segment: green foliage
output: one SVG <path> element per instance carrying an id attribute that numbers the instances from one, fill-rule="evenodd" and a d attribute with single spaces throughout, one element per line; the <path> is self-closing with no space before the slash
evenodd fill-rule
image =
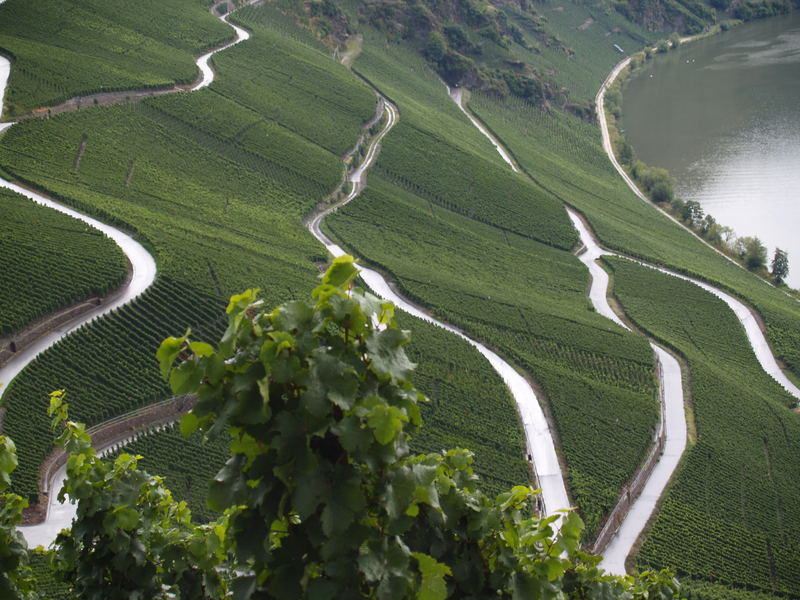
<path id="1" fill-rule="evenodd" d="M 767 250 L 759 238 L 746 236 L 737 238 L 735 246 L 738 255 L 742 260 L 748 269 L 755 270 L 765 267 L 767 263 Z"/>
<path id="2" fill-rule="evenodd" d="M 227 458 L 228 442 L 223 435 L 211 440 L 205 440 L 199 435 L 184 437 L 176 426 L 172 426 L 140 437 L 126 444 L 115 454 L 124 453 L 143 457 L 138 463 L 149 473 L 163 477 L 176 500 L 185 501 L 195 522 L 210 522 L 219 517 L 219 513 L 210 510 L 205 503 L 211 480 Z"/>
<path id="3" fill-rule="evenodd" d="M 631 173 L 636 181 L 655 202 L 660 203 L 670 203 L 674 198 L 674 178 L 665 169 L 648 166 L 640 161 L 635 161 L 632 166 Z"/>
<path id="4" fill-rule="evenodd" d="M 78 220 L 36 204 L 27 199 L 8 190 L 0 189 L 0 210 L 4 216 L 0 223 L 0 270 L 3 274 L 3 284 L 0 288 L 0 335 L 5 335 L 20 329 L 36 318 L 89 297 L 104 295 L 121 284 L 125 276 L 127 266 L 125 257 L 117 245 L 101 233 Z M 42 271 L 47 273 L 46 277 L 41 276 Z"/>
<path id="5" fill-rule="evenodd" d="M 683 465 L 664 500 L 661 509 L 638 557 L 641 567 L 671 567 L 683 575 L 771 592 L 795 593 L 800 585 L 800 571 L 796 559 L 800 534 L 800 515 L 787 507 L 799 504 L 797 446 L 800 435 L 800 418 L 789 409 L 796 401 L 761 369 L 734 314 L 720 300 L 696 286 L 623 260 L 613 259 L 614 290 L 628 315 L 637 325 L 683 354 L 689 366 L 692 404 L 697 436 L 696 443 L 688 447 Z"/>
<path id="6" fill-rule="evenodd" d="M 83 424 L 70 421 L 63 389 L 48 394 L 53 427 L 62 429 L 57 441 L 67 454 L 66 479 L 58 498 L 77 500 L 77 513 L 71 529 L 60 532 L 50 558 L 56 575 L 67 584 L 59 587 L 45 574 L 38 589 L 66 599 L 140 598 L 223 599 L 323 597 L 443 599 L 469 596 L 648 600 L 675 598 L 681 588 L 668 572 L 645 572 L 639 578 L 607 576 L 597 568 L 598 558 L 579 551 L 582 521 L 571 511 L 543 518 L 530 515 L 535 492 L 522 485 L 491 499 L 479 489 L 467 449 L 415 456 L 408 449 L 409 434 L 420 426 L 419 401 L 425 400 L 408 379 L 414 367 L 403 351 L 409 335 L 394 325 L 394 306 L 350 286 L 358 272 L 350 256 L 334 260 L 309 302 L 293 301 L 269 311 L 251 290 L 232 297 L 228 306 L 228 327 L 216 347 L 186 337 L 166 339 L 157 353 L 160 363 L 183 357 L 164 371 L 176 393 L 196 393 L 199 403 L 183 419 L 182 430 L 229 430 L 231 457 L 212 482 L 208 502 L 227 513 L 211 525 L 195 526 L 184 502 L 175 502 L 161 480 L 138 469 L 140 457 L 124 453 L 111 460 L 98 458 Z M 13 443 L 0 438 L 0 471 L 4 488 L 15 465 Z M 22 543 L 16 563 L 3 564 L 4 583 L 39 585 L 19 578 L 19 564 L 28 558 Z M 20 538 L 15 521 L 2 523 L 0 540 Z M 14 588 L 5 588 L 4 597 L 23 598 Z M 43 555 L 35 561 L 41 573 Z"/>
<path id="7" fill-rule="evenodd" d="M 10 475 L 17 468 L 16 448 L 12 440 L 4 435 L 0 435 L 0 597 L 12 599 L 33 599 L 34 582 L 32 581 L 28 564 L 27 545 L 22 535 L 15 527 L 22 522 L 22 511 L 28 504 L 22 497 L 6 491 L 11 484 Z"/>
<path id="8" fill-rule="evenodd" d="M 197 599 L 221 597 L 225 585 L 217 568 L 222 560 L 223 531 L 217 527 L 194 526 L 191 522 L 191 515 L 184 502 L 175 502 L 160 478 L 150 476 L 136 467 L 139 457 L 121 453 L 113 462 L 103 460 L 96 455 L 84 425 L 68 421 L 64 394 L 63 390 L 51 393 L 49 413 L 53 418 L 53 425 L 64 427 L 57 441 L 68 455 L 64 485 L 58 495 L 62 503 L 67 495 L 77 503 L 77 513 L 70 530 L 60 533 L 55 542 L 54 568 L 57 575 L 70 586 L 68 597 L 84 600 L 160 599 L 165 598 Z"/>
<path id="9" fill-rule="evenodd" d="M 188 357 L 166 373 L 175 394 L 196 393 L 199 401 L 182 422 L 182 430 L 230 431 L 232 456 L 216 476 L 208 498 L 212 508 L 229 510 L 225 540 L 232 556 L 235 577 L 231 585 L 243 596 L 286 598 L 311 597 L 439 598 L 484 595 L 511 597 L 674 597 L 678 585 L 666 575 L 647 575 L 637 582 L 601 576 L 596 559 L 578 551 L 582 523 L 574 513 L 543 518 L 528 517 L 533 490 L 520 485 L 492 500 L 480 491 L 470 465 L 471 453 L 461 449 L 426 455 L 410 455 L 408 440 L 421 424 L 418 402 L 425 399 L 408 380 L 414 367 L 403 350 L 410 336 L 394 326 L 394 306 L 349 285 L 358 273 L 350 256 L 335 259 L 308 301 L 293 301 L 269 311 L 251 290 L 232 297 L 227 309 L 229 326 L 215 349 L 186 337 L 166 339 L 159 352 L 162 362 L 181 353 Z"/>
<path id="10" fill-rule="evenodd" d="M 771 273 L 775 280 L 778 284 L 782 283 L 788 275 L 789 269 L 788 256 L 787 252 L 779 248 L 776 248 L 771 265 Z"/>
<path id="11" fill-rule="evenodd" d="M 749 0 L 737 5 L 733 12 L 734 17 L 741 20 L 746 21 L 768 17 L 780 14 L 785 14 L 792 10 L 792 2 L 785 0 L 765 0 L 756 2 Z"/>
<path id="12" fill-rule="evenodd" d="M 22 0 L 9 0 L 0 7 L 0 47 L 14 57 L 13 75 L 5 100 L 11 116 L 23 114 L 40 107 L 54 105 L 79 95 L 136 88 L 153 88 L 194 81 L 198 75 L 193 56 L 232 37 L 231 29 L 208 13 L 200 3 L 187 4 L 184 0 L 144 0 L 135 5 L 119 0 L 44 0 L 33 3 Z"/>

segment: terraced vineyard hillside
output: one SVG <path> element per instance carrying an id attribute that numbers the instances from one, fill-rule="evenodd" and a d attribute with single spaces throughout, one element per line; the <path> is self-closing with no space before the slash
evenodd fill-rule
<path id="1" fill-rule="evenodd" d="M 231 29 L 201 8 L 202 3 L 177 0 L 146 0 L 133 5 L 122 2 L 52 0 L 21 2 L 12 0 L 3 3 L 3 18 L 0 22 L 0 49 L 14 60 L 13 81 L 6 98 L 6 117 L 22 115 L 38 108 L 52 106 L 76 96 L 108 91 L 163 87 L 189 83 L 199 77 L 193 56 L 233 37 Z"/>
<path id="2" fill-rule="evenodd" d="M 738 323 L 721 301 L 695 286 L 621 260 L 612 260 L 616 294 L 635 323 L 685 355 L 691 372 L 693 410 L 697 432 L 696 444 L 689 450 L 684 465 L 661 510 L 637 561 L 643 566 L 672 565 L 691 577 L 781 593 L 794 593 L 800 580 L 797 562 L 800 521 L 793 508 L 800 500 L 797 483 L 800 472 L 796 458 L 800 445 L 800 419 L 784 408 L 791 398 L 758 367 Z"/>
<path id="3" fill-rule="evenodd" d="M 485 95 L 475 95 L 470 106 L 505 142 L 526 171 L 545 188 L 585 214 L 601 241 L 608 247 L 648 261 L 671 266 L 717 285 L 744 299 L 762 315 L 766 323 L 768 339 L 777 355 L 795 375 L 800 375 L 800 303 L 721 256 L 687 231 L 679 227 L 659 211 L 636 198 L 617 174 L 603 152 L 596 127 L 564 114 L 547 115 L 529 104 L 511 99 L 500 101 Z"/>
<path id="4" fill-rule="evenodd" d="M 328 219 L 333 238 L 393 275 L 405 293 L 433 311 L 438 316 L 489 342 L 519 365 L 541 386 L 554 418 L 568 470 L 568 479 L 574 499 L 592 532 L 615 501 L 619 490 L 642 460 L 657 419 L 651 352 L 644 341 L 591 312 L 585 294 L 585 269 L 570 252 L 577 238 L 558 199 L 521 178 L 512 176 L 490 144 L 470 125 L 450 125 L 465 120 L 433 73 L 414 54 L 397 47 L 383 53 L 380 42 L 367 38 L 365 49 L 353 66 L 397 103 L 402 119 L 386 140 L 364 195 Z"/>
<path id="5" fill-rule="evenodd" d="M 0 135 L 0 172 L 134 233 L 155 255 L 160 275 L 152 288 L 132 304 L 68 337 L 29 366 L 3 396 L 3 430 L 17 441 L 21 467 L 13 474 L 17 492 L 36 497 L 39 465 L 52 443 L 44 407 L 52 389 L 69 389 L 72 417 L 92 424 L 163 398 L 168 392 L 153 356 L 161 338 L 193 329 L 193 338 L 214 342 L 224 329 L 223 311 L 229 294 L 259 286 L 268 305 L 306 294 L 328 256 L 303 226 L 304 217 L 337 189 L 344 176 L 343 160 L 376 111 L 375 87 L 399 107 L 400 120 L 386 138 L 364 193 L 322 224 L 332 239 L 390 276 L 406 296 L 501 352 L 539 388 L 557 433 L 570 492 L 592 536 L 647 453 L 659 415 L 653 356 L 645 340 L 595 313 L 586 297 L 586 270 L 574 255 L 578 239 L 564 210 L 565 202 L 581 211 L 607 247 L 697 275 L 741 296 L 762 314 L 775 353 L 800 377 L 800 305 L 721 257 L 632 194 L 604 156 L 588 104 L 620 53 L 665 36 L 670 13 L 689 29 L 716 18 L 704 2 L 653 1 L 651 15 L 633 14 L 631 2 L 441 3 L 433 8 L 409 2 L 430 19 L 422 35 L 410 34 L 391 4 L 281 2 L 242 6 L 229 17 L 253 36 L 213 58 L 216 79 L 209 88 L 22 121 Z M 618 298 L 637 324 L 677 350 L 687 360 L 697 437 L 637 560 L 640 567 L 676 567 L 697 598 L 779 598 L 800 594 L 796 537 L 798 416 L 787 409 L 795 403 L 760 370 L 731 313 L 692 287 L 622 261 L 614 261 Z M 169 87 L 195 79 L 194 55 L 231 37 L 231 30 L 197 0 L 173 0 L 132 8 L 116 0 L 83 2 L 8 0 L 0 6 L 0 49 L 14 58 L 7 104 L 13 116 L 99 90 Z M 469 345 L 417 319 L 401 317 L 401 323 L 414 332 L 419 387 L 430 396 L 418 450 L 465 446 L 475 450 L 477 470 L 493 492 L 530 478 L 515 408 L 499 377 Z M 430 35 L 443 32 L 450 58 L 458 44 L 476 67 L 460 83 L 474 87 L 468 107 L 496 133 L 526 173 L 515 175 L 449 98 L 431 57 Z M 192 497 L 201 471 L 212 473 L 219 457 L 189 441 L 184 455 L 203 457 L 196 472 L 175 461 L 171 433 L 150 437 L 139 446 Z M 350 71 L 332 59 L 329 45 L 344 30 L 359 30 L 362 48 Z M 83 290 L 119 278 L 119 254 L 100 250 Z M 10 256 L 15 281 L 48 279 L 48 269 L 32 272 L 30 254 Z M 34 298 L 18 324 L 72 300 L 46 293 L 52 305 Z M 0 314 L 26 294 L 17 286 L 0 299 Z M 58 239 L 62 225 L 47 218 L 40 239 Z M 19 223 L 39 219 L 19 207 Z M 544 95 L 524 95 L 541 84 Z"/>
<path id="6" fill-rule="evenodd" d="M 92 424 L 166 395 L 153 355 L 162 337 L 191 328 L 197 338 L 212 341 L 221 334 L 223 311 L 228 294 L 260 284 L 269 303 L 297 296 L 315 285 L 315 263 L 325 258 L 322 250 L 302 226 L 302 217 L 338 184 L 343 172 L 339 155 L 355 142 L 361 126 L 375 112 L 375 95 L 305 39 L 301 30 L 287 30 L 287 23 L 271 28 L 268 8 L 243 10 L 239 19 L 253 30 L 252 41 L 229 50 L 215 62 L 220 78 L 208 90 L 162 97 L 129 106 L 98 107 L 43 121 L 25 121 L 5 133 L 0 151 L 5 170 L 93 213 L 128 226 L 155 251 L 160 275 L 154 287 L 130 307 L 72 336 L 31 365 L 7 392 L 5 430 L 20 441 L 21 465 L 14 478 L 20 492 L 35 494 L 37 465 L 49 448 L 49 424 L 43 410 L 49 390 L 66 386 L 73 400 L 72 415 Z M 449 422 L 448 427 L 423 436 L 419 442 L 432 449 L 444 444 L 474 447 L 479 467 L 496 491 L 528 478 L 513 406 L 498 377 L 472 349 L 419 322 L 414 324 L 425 357 L 421 375 L 423 389 L 449 402 L 436 403 L 429 408 L 431 421 Z M 497 424 L 488 431 L 464 416 L 478 410 L 476 405 L 494 407 Z M 63 158 L 86 135 L 88 139 L 79 170 Z M 285 92 L 270 99 L 255 92 L 265 86 Z M 305 111 L 323 115 L 315 125 L 305 118 Z M 272 58 L 267 62 L 255 59 L 263 54 Z"/>

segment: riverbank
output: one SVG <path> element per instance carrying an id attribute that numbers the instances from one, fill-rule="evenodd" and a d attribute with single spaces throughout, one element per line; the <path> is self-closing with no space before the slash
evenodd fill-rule
<path id="1" fill-rule="evenodd" d="M 797 15 L 745 24 L 727 34 L 695 43 L 698 38 L 682 40 L 691 43 L 658 55 L 654 52 L 633 54 L 629 63 L 608 86 L 605 114 L 616 158 L 652 201 L 706 242 L 768 282 L 797 297 L 800 293 L 784 284 L 800 281 L 782 268 L 770 269 L 775 246 L 799 255 L 790 223 L 796 221 L 792 187 L 800 184 L 791 157 L 796 154 L 778 140 L 791 140 L 796 134 L 764 130 L 762 111 L 775 111 L 774 104 L 786 113 L 786 126 L 795 131 L 800 112 L 780 105 L 780 92 L 774 96 L 761 87 L 771 81 L 764 73 L 771 61 L 778 63 L 790 60 L 798 32 L 789 40 L 771 42 L 763 37 L 780 26 L 792 30 L 800 20 Z M 766 62 L 766 66 L 742 71 L 737 66 L 742 60 L 752 67 L 755 60 Z M 629 102 L 627 93 L 629 84 L 635 96 Z M 648 162 L 670 170 L 649 167 Z M 626 110 L 623 115 L 623 90 Z"/>

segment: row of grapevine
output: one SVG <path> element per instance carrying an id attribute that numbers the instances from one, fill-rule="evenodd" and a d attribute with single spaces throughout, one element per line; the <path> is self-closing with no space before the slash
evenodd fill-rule
<path id="1" fill-rule="evenodd" d="M 0 271 L 2 278 L 0 289 L 0 336 L 6 336 L 20 329 L 31 321 L 60 308 L 91 297 L 103 296 L 118 287 L 124 280 L 127 270 L 126 259 L 114 242 L 78 220 L 32 203 L 26 198 L 7 190 L 0 189 L 0 212 L 4 216 L 0 222 Z"/>

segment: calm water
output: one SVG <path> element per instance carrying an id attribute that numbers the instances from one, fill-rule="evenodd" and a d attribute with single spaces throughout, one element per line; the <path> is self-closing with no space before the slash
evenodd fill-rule
<path id="1" fill-rule="evenodd" d="M 800 288 L 800 13 L 744 25 L 715 37 L 686 45 L 674 52 L 662 55 L 630 83 L 625 92 L 623 112 L 626 135 L 639 157 L 649 164 L 666 168 L 678 179 L 677 194 L 687 200 L 697 200 L 719 223 L 732 227 L 739 236 L 758 236 L 769 249 L 770 262 L 775 247 L 781 247 L 789 253 L 790 272 L 788 282 L 792 287 Z"/>

